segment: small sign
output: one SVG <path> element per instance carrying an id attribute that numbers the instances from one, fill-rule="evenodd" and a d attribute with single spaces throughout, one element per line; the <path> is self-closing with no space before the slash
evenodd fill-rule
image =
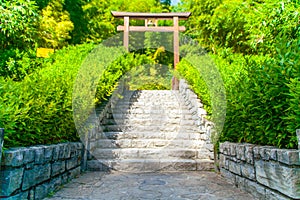
<path id="1" fill-rule="evenodd" d="M 49 55 L 54 53 L 54 49 L 44 48 L 37 48 L 37 55 L 36 55 L 37 57 L 48 58 L 50 57 L 51 56 Z"/>

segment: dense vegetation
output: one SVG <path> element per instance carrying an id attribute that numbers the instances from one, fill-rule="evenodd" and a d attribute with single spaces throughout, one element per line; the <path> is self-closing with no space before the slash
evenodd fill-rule
<path id="1" fill-rule="evenodd" d="M 87 1 L 83 0 L 47 0 L 37 1 L 31 0 L 25 1 L 14 0 L 10 1 L 0 2 L 1 17 L 0 28 L 0 105 L 0 127 L 4 127 L 6 132 L 4 147 L 25 146 L 39 144 L 45 144 L 79 140 L 74 123 L 72 101 L 73 86 L 81 66 L 86 58 L 98 44 L 116 33 L 115 27 L 121 22 L 112 18 L 111 10 L 138 11 L 148 12 L 153 11 L 160 12 L 170 7 L 166 4 L 155 1 L 130 1 L 126 2 L 117 0 L 109 2 L 98 0 Z M 118 79 L 133 67 L 156 62 L 150 55 L 143 55 L 138 52 L 123 55 L 107 66 L 106 70 L 98 77 L 95 100 L 96 103 L 100 103 L 110 95 L 116 86 Z M 55 53 L 48 58 L 36 58 L 36 51 L 39 47 L 55 49 Z M 101 59 L 101 55 L 114 59 L 114 52 L 98 52 L 95 58 Z M 153 87 L 152 83 L 149 87 Z"/>
<path id="2" fill-rule="evenodd" d="M 286 1 L 251 0 L 241 1 L 243 0 L 225 1 L 215 0 L 211 1 L 205 0 L 191 1 L 185 0 L 181 9 L 192 11 L 193 15 L 188 22 L 188 34 L 205 47 L 214 60 L 222 76 L 226 90 L 227 108 L 225 125 L 221 135 L 221 140 L 225 140 L 277 146 L 285 148 L 296 148 L 297 139 L 295 132 L 300 126 L 299 78 L 300 74 L 300 23 L 299 19 L 300 5 L 298 1 L 284 0 Z M 183 60 L 179 69 L 205 103 L 210 111 L 211 104 L 210 95 L 202 78 L 194 73 L 199 74 L 193 66 Z"/>
<path id="3" fill-rule="evenodd" d="M 6 128 L 5 147 L 22 146 L 78 140 L 73 119 L 72 97 L 73 85 L 84 59 L 100 43 L 116 34 L 116 26 L 123 22 L 113 18 L 110 12 L 114 10 L 124 11 L 155 12 L 186 11 L 192 12 L 190 19 L 183 23 L 187 28 L 185 35 L 197 41 L 196 46 L 203 47 L 220 73 L 226 90 L 226 100 L 227 106 L 225 124 L 220 136 L 222 141 L 226 140 L 278 146 L 284 148 L 296 148 L 296 139 L 295 130 L 300 128 L 300 45 L 300 2 L 295 0 L 182 0 L 180 5 L 171 7 L 169 1 L 149 0 L 113 1 L 99 0 L 12 0 L 0 2 L 0 127 Z M 169 70 L 172 66 L 172 54 L 163 47 L 153 48 L 152 44 L 159 40 L 169 40 L 155 34 L 146 34 L 142 37 L 146 49 L 140 49 L 130 54 L 125 54 L 111 63 L 98 79 L 98 83 L 95 102 L 100 102 L 111 94 L 115 87 L 119 78 L 125 74 L 132 79 L 130 86 L 135 89 L 167 89 L 172 74 Z M 208 112 L 213 115 L 215 97 L 208 85 L 205 75 L 184 57 L 178 67 L 179 74 L 188 80 L 205 105 Z M 53 48 L 56 52 L 49 58 L 36 58 L 36 49 L 40 47 Z M 181 49 L 183 56 L 187 52 L 192 54 L 198 51 L 205 52 L 200 48 L 196 50 L 186 49 L 184 44 Z M 132 38 L 131 44 L 139 43 L 141 39 Z M 116 55 L 108 53 L 102 55 L 112 58 Z M 141 24 L 141 21 L 132 21 L 133 25 Z"/>

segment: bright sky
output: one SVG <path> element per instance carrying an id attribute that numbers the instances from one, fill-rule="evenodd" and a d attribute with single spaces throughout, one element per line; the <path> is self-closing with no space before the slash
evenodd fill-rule
<path id="1" fill-rule="evenodd" d="M 175 5 L 177 4 L 181 1 L 179 0 L 173 0 L 171 1 L 172 3 L 170 4 Z"/>

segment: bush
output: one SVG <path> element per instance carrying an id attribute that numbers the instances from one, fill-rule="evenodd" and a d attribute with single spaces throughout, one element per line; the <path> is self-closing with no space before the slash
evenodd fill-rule
<path id="1" fill-rule="evenodd" d="M 15 82 L 10 79 L 5 80 L 1 77 L 0 82 L 0 127 L 4 127 L 6 131 L 4 147 L 25 146 L 40 144 L 47 144 L 78 140 L 73 120 L 72 103 L 72 95 L 73 83 L 77 74 L 78 69 L 86 55 L 91 51 L 94 45 L 86 44 L 78 46 L 65 48 L 56 52 L 53 58 L 49 60 L 46 67 L 24 78 L 23 82 Z"/>
<path id="2" fill-rule="evenodd" d="M 180 75 L 188 82 L 191 87 L 191 88 L 197 95 L 201 100 L 201 101 L 204 105 L 205 110 L 207 111 L 210 116 L 212 114 L 211 101 L 209 92 L 206 84 L 204 80 L 198 70 L 193 66 L 185 60 L 183 60 L 178 64 L 177 69 Z"/>
<path id="3" fill-rule="evenodd" d="M 24 79 L 24 77 L 28 75 L 41 68 L 42 67 L 42 63 L 48 59 L 43 60 L 42 58 L 37 58 L 35 49 L 30 49 L 26 51 L 22 51 L 18 49 L 9 49 L 7 50 L 0 50 L 0 76 L 4 77 L 5 78 L 10 78 L 16 81 L 20 81 Z"/>
<path id="4" fill-rule="evenodd" d="M 94 44 L 82 44 L 74 47 L 70 46 L 57 51 L 44 64 L 43 68 L 25 77 L 22 81 L 18 82 L 13 81 L 13 79 L 0 77 L 0 115 L 0 127 L 4 127 L 6 131 L 5 139 L 4 143 L 5 147 L 25 146 L 40 144 L 50 144 L 68 141 L 79 141 L 79 136 L 75 126 L 73 112 L 74 108 L 74 99 L 81 101 L 76 106 L 83 106 L 84 109 L 89 109 L 95 102 L 99 104 L 110 96 L 118 84 L 118 80 L 132 68 L 152 62 L 146 55 L 133 54 L 120 54 L 116 52 L 114 48 L 100 46 L 93 51 Z M 74 86 L 75 80 L 78 81 L 79 85 L 86 81 L 93 81 L 85 85 L 89 88 L 81 88 L 79 96 L 74 95 Z M 94 95 L 91 103 L 91 99 L 82 97 L 93 94 L 94 84 L 97 84 L 96 97 Z M 79 120 L 84 123 L 88 116 L 83 112 L 75 120 Z M 89 71 L 99 68 L 105 69 L 102 74 L 98 75 L 96 71 Z M 79 69 L 83 70 L 84 79 L 78 79 Z M 87 65 L 94 65 L 94 66 L 86 70 Z M 91 60 L 85 59 L 89 53 Z M 87 77 L 91 72 L 93 77 Z M 102 68 L 107 64 L 107 68 Z M 111 64 L 108 60 L 112 60 Z"/>
<path id="5" fill-rule="evenodd" d="M 191 36 L 199 41 L 211 51 L 216 52 L 221 48 L 231 48 L 235 53 L 252 54 L 271 54 L 275 53 L 274 48 L 276 38 L 280 33 L 284 31 L 286 36 L 291 40 L 299 37 L 299 3 L 296 1 L 285 0 L 281 1 L 277 0 L 273 1 L 267 0 L 261 1 L 245 0 L 247 1 L 237 0 L 196 0 L 198 1 L 184 2 L 183 7 L 188 11 L 192 11 L 193 15 L 187 20 L 187 31 Z"/>
<path id="6" fill-rule="evenodd" d="M 297 139 L 295 134 L 296 129 L 300 127 L 299 122 L 299 79 L 300 75 L 299 64 L 299 56 L 300 50 L 299 45 L 299 41 L 289 42 L 283 40 L 278 43 L 277 53 L 276 57 L 267 59 L 263 64 L 255 62 L 249 63 L 250 67 L 247 73 L 236 86 L 228 91 L 228 95 L 227 114 L 225 126 L 222 137 L 222 141 L 227 140 L 235 142 L 246 142 L 264 145 L 268 145 L 277 146 L 283 148 L 296 148 Z"/>
<path id="7" fill-rule="evenodd" d="M 300 126 L 300 119 L 299 96 L 300 92 L 299 83 L 300 71 L 299 64 L 299 41 L 287 42 L 287 38 L 280 41 L 278 41 L 276 57 L 260 56 L 244 56 L 241 54 L 233 54 L 230 50 L 226 49 L 220 50 L 218 55 L 210 55 L 213 59 L 222 77 L 226 90 L 227 108 L 225 125 L 221 135 L 221 141 L 244 142 L 265 145 L 270 145 L 285 148 L 296 148 L 296 144 L 297 140 L 295 132 Z M 199 97 L 210 115 L 212 114 L 212 93 L 199 70 L 185 59 L 183 59 L 178 66 L 179 73 L 188 81 L 192 88 Z"/>
<path id="8" fill-rule="evenodd" d="M 8 1 L 0 1 L 0 49 L 15 48 L 25 49 L 27 47 L 31 48 L 34 46 L 35 38 L 37 30 L 37 24 L 39 19 L 38 12 L 38 8 L 35 1 L 29 0 L 24 1 L 14 0 Z"/>
<path id="9" fill-rule="evenodd" d="M 101 103 L 101 101 L 107 99 L 108 95 L 109 97 L 115 89 L 117 85 L 118 80 L 124 75 L 132 69 L 136 69 L 147 63 L 152 62 L 146 55 L 143 55 L 131 53 L 132 54 L 126 54 L 113 62 L 109 65 L 102 75 L 99 81 L 96 93 L 96 102 Z"/>

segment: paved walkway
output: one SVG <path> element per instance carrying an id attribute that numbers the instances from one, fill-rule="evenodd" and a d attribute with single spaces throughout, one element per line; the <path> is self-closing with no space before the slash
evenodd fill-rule
<path id="1" fill-rule="evenodd" d="M 173 172 L 137 173 L 129 173 L 113 172 L 109 173 L 97 172 L 86 172 L 78 178 L 73 180 L 50 198 L 46 198 L 49 200 L 84 200 L 141 200 L 145 199 L 154 200 L 196 200 L 200 199 L 207 200 L 253 200 L 254 198 L 250 195 L 239 190 L 239 189 L 228 183 L 219 175 L 213 172 Z"/>

